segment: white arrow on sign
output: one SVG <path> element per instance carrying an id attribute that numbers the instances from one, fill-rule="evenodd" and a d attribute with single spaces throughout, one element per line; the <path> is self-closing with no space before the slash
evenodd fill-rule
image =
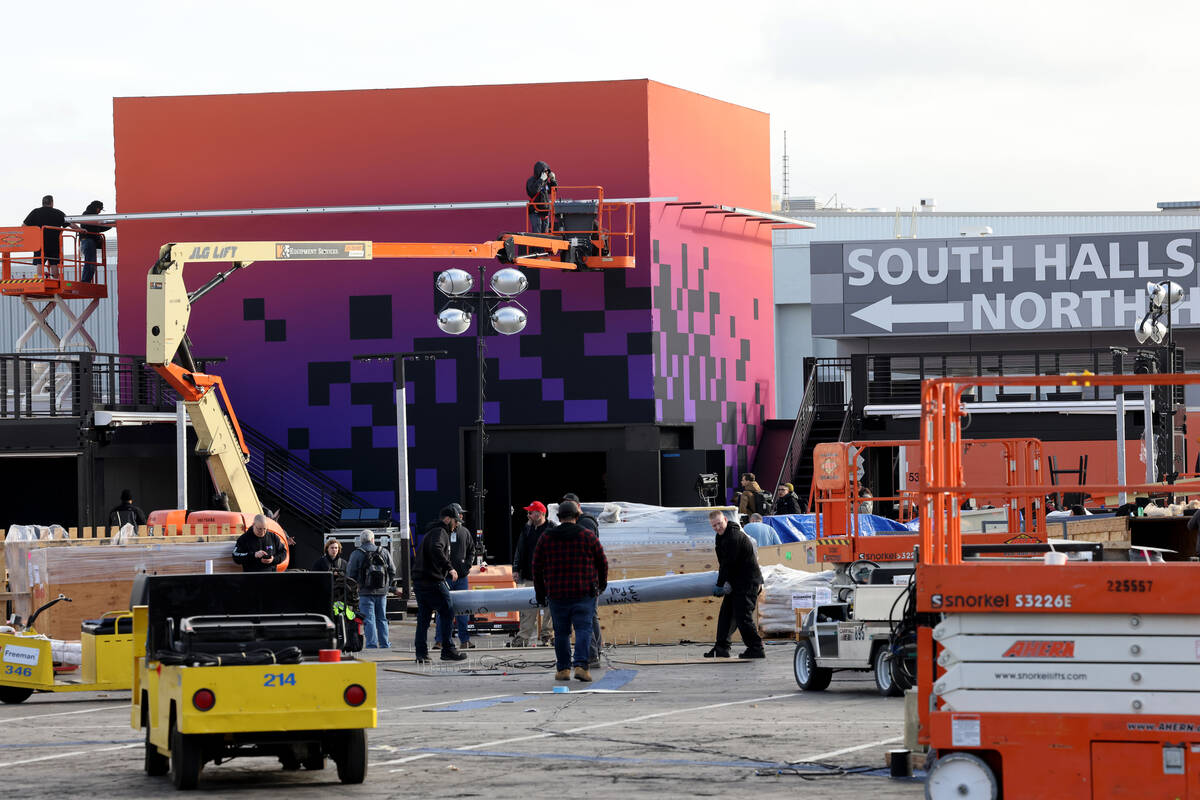
<path id="1" fill-rule="evenodd" d="M 964 321 L 965 315 L 964 302 L 893 304 L 892 297 L 888 296 L 851 314 L 852 316 L 891 333 L 895 324 L 959 322 Z"/>

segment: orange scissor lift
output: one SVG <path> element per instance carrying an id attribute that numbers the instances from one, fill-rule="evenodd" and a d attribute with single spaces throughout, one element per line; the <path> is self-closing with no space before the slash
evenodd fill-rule
<path id="1" fill-rule="evenodd" d="M 857 455 L 867 448 L 895 448 L 915 444 L 908 440 L 874 440 L 870 441 L 821 443 L 814 448 L 814 474 L 808 505 L 817 515 L 816 561 L 843 564 L 862 559 L 878 562 L 910 561 L 919 541 L 918 534 L 895 533 L 864 535 L 860 534 L 858 506 L 862 487 L 853 464 Z M 991 495 L 976 491 L 970 495 L 977 501 L 1006 509 L 1006 531 L 967 534 L 968 544 L 1007 545 L 1045 542 L 1044 509 L 1045 489 L 1040 440 L 1033 438 L 971 439 L 974 445 L 997 445 L 1003 449 L 1006 488 L 1036 485 L 1038 490 L 1014 494 L 1006 493 Z M 896 502 L 899 510 L 898 521 L 907 522 L 915 518 L 919 499 L 917 490 L 905 490 L 894 496 L 871 497 L 874 502 Z"/>
<path id="2" fill-rule="evenodd" d="M 0 229 L 0 295 L 19 297 L 32 318 L 30 324 L 16 341 L 14 350 L 20 352 L 38 330 L 44 331 L 58 350 L 64 350 L 77 338 L 88 351 L 96 352 L 96 343 L 84 326 L 99 306 L 100 301 L 108 296 L 106 250 L 102 242 L 97 249 L 97 261 L 90 264 L 84 261 L 75 229 L 24 226 Z M 59 265 L 47 265 L 34 255 L 43 248 L 43 230 L 59 237 Z M 67 329 L 61 334 L 54 330 L 49 317 L 57 310 L 67 319 Z M 78 314 L 73 313 L 66 300 L 91 300 Z M 90 266 L 95 274 L 91 281 L 83 281 L 85 269 Z M 98 236 L 103 240 L 103 234 L 88 234 Z"/>
<path id="3" fill-rule="evenodd" d="M 1080 381 L 1068 376 L 933 378 L 923 384 L 921 429 L 922 455 L 920 506 L 924 520 L 917 568 L 919 741 L 937 755 L 926 781 L 926 798 L 965 798 L 1200 798 L 1200 566 L 1182 562 L 1153 563 L 1072 561 L 1058 566 L 1039 559 L 963 561 L 960 505 L 965 496 L 984 494 L 1029 495 L 1033 486 L 968 486 L 962 476 L 963 391 L 975 386 L 1057 386 Z M 1089 376 L 1089 385 L 1107 386 L 1200 384 L 1200 374 Z M 1079 489 L 1097 496 L 1122 492 L 1163 492 L 1160 484 L 1083 486 Z"/>

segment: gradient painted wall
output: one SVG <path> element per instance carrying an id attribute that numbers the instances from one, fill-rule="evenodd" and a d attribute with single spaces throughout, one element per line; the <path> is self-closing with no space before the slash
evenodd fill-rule
<path id="1" fill-rule="evenodd" d="M 123 212 L 448 201 L 520 200 L 534 160 L 548 160 L 564 184 L 603 184 L 607 196 L 701 193 L 704 201 L 767 206 L 767 116 L 648 81 L 637 81 L 159 98 L 118 98 L 114 102 L 118 208 Z M 425 516 L 460 490 L 459 428 L 474 420 L 475 377 L 474 336 L 450 337 L 437 330 L 433 276 L 448 263 L 423 260 L 391 260 L 357 264 L 257 263 L 197 303 L 189 326 L 195 354 L 229 359 L 213 370 L 225 378 L 238 415 L 335 479 L 382 505 L 391 505 L 395 478 L 395 420 L 389 366 L 353 362 L 356 353 L 446 349 L 451 358 L 410 367 L 408 420 L 414 506 Z M 657 380 L 667 355 L 656 356 L 655 322 L 663 312 L 651 289 L 663 284 L 652 253 L 677 252 L 685 242 L 696 255 L 689 269 L 698 269 L 703 248 L 717 255 L 713 270 L 764 270 L 759 308 L 770 320 L 769 240 L 695 225 L 659 206 L 638 209 L 638 269 L 580 274 L 531 271 L 532 290 L 521 298 L 531 322 L 519 337 L 487 337 L 487 420 L 506 424 L 683 421 Z M 482 241 L 526 224 L 521 209 L 487 211 L 395 213 L 160 221 L 121 225 L 121 349 L 138 353 L 144 345 L 144 277 L 162 242 L 363 238 L 378 241 Z M 770 342 L 739 309 L 739 335 L 714 334 L 708 349 L 725 360 L 741 354 L 747 335 L 766 343 L 744 381 L 734 380 L 723 401 L 696 396 L 715 441 L 734 449 L 749 442 L 744 432 L 729 430 L 709 402 L 734 403 L 753 419 L 757 375 L 770 375 Z M 189 266 L 186 283 L 196 288 L 216 270 Z M 740 283 L 708 275 L 715 292 Z M 748 309 L 749 296 L 726 301 Z"/>
<path id="2" fill-rule="evenodd" d="M 752 462 L 764 419 L 773 416 L 774 334 L 770 228 L 750 218 L 670 205 L 654 208 L 652 220 L 651 278 L 653 285 L 656 419 L 664 424 L 695 423 L 695 447 L 726 450 L 727 485 Z M 770 209 L 769 150 L 769 118 L 766 114 L 658 84 L 648 86 L 650 190 L 653 195 L 752 209 Z"/>

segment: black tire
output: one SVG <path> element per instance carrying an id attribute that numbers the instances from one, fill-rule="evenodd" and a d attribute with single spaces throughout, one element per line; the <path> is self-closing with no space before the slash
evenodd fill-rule
<path id="1" fill-rule="evenodd" d="M 358 729 L 341 732 L 337 746 L 338 753 L 335 759 L 338 777 L 342 784 L 360 784 L 365 780 L 367 769 L 367 747 L 365 730 Z"/>
<path id="2" fill-rule="evenodd" d="M 150 733 L 148 725 L 146 728 L 145 741 L 144 769 L 148 776 L 162 776 L 167 774 L 170 768 L 170 762 L 169 758 L 161 754 L 156 746 L 150 742 Z"/>
<path id="3" fill-rule="evenodd" d="M 915 682 L 908 669 L 909 664 L 906 660 L 907 656 L 902 648 L 901 653 L 897 654 L 891 659 L 890 664 L 891 675 L 893 684 L 896 688 L 898 695 L 902 695 L 907 691 L 914 688 Z"/>
<path id="4" fill-rule="evenodd" d="M 203 757 L 201 745 L 198 736 L 181 734 L 172 724 L 170 735 L 171 748 L 170 763 L 170 771 L 173 784 L 178 790 L 192 790 L 197 787 L 199 775 L 203 766 Z"/>
<path id="5" fill-rule="evenodd" d="M 801 639 L 797 644 L 794 656 L 794 673 L 799 688 L 804 691 L 820 691 L 826 689 L 831 681 L 833 670 L 816 666 L 815 653 L 811 642 L 807 639 Z"/>
<path id="6" fill-rule="evenodd" d="M 893 660 L 890 656 L 890 647 L 886 641 L 877 644 L 872 660 L 872 664 L 876 687 L 880 694 L 885 697 L 897 697 L 903 695 L 903 689 L 898 686 L 894 678 L 893 665 Z"/>
<path id="7" fill-rule="evenodd" d="M 29 698 L 33 694 L 33 689 L 24 687 L 10 686 L 0 686 L 0 702 L 7 704 L 18 704 Z"/>
<path id="8" fill-rule="evenodd" d="M 279 756 L 279 760 L 284 771 L 298 771 L 301 767 L 303 761 L 293 753 L 290 752 Z"/>

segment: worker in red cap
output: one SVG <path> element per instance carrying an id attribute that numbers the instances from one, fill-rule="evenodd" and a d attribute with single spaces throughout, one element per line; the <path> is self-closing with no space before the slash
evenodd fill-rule
<path id="1" fill-rule="evenodd" d="M 547 507 L 541 502 L 536 500 L 524 508 L 528 519 L 518 539 L 513 559 L 513 578 L 520 586 L 533 586 L 533 575 L 532 562 L 534 549 L 543 533 L 554 527 L 547 519 Z M 538 638 L 539 629 L 543 629 L 543 611 L 536 606 L 529 609 L 520 611 L 520 622 L 517 634 L 510 642 L 511 647 L 523 647 L 534 643 Z M 543 642 L 549 639 L 549 625 L 545 624 L 544 629 Z"/>

